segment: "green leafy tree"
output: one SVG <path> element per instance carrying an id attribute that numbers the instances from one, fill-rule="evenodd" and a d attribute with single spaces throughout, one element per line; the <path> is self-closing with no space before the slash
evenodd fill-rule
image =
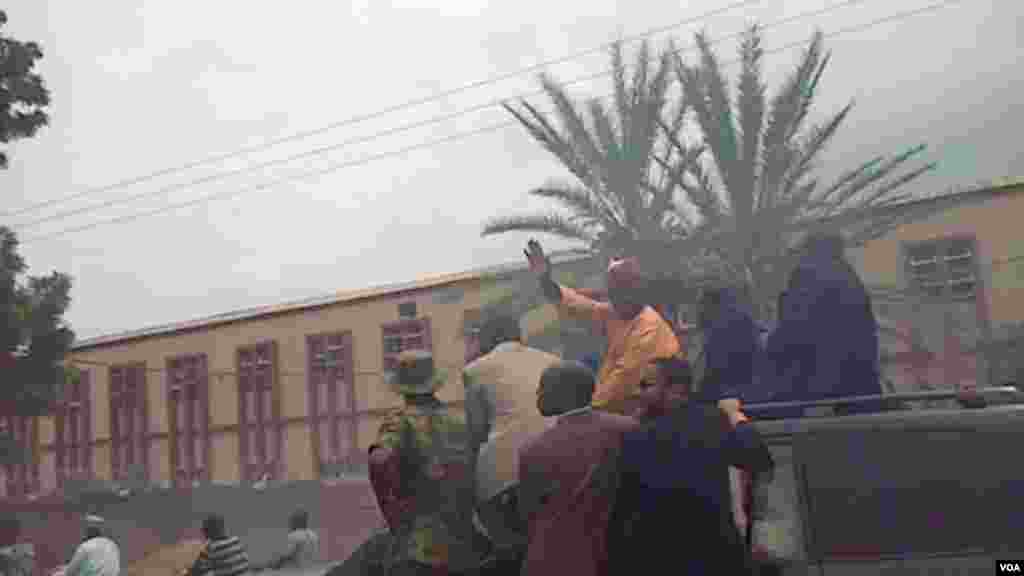
<path id="1" fill-rule="evenodd" d="M 35 65 L 43 56 L 40 46 L 34 42 L 22 42 L 8 37 L 0 31 L 0 142 L 7 144 L 15 140 L 34 136 L 39 129 L 48 123 L 47 107 L 50 102 L 50 95 L 41 76 L 34 72 Z M 0 150 L 0 168 L 6 168 L 8 164 L 8 157 L 5 151 Z M 6 13 L 0 10 L 0 28 L 6 25 L 7 19 Z"/>
<path id="2" fill-rule="evenodd" d="M 18 243 L 15 232 L 0 225 L 0 314 L 4 317 L 0 329 L 0 413 L 6 415 L 31 416 L 46 413 L 53 405 L 64 382 L 78 378 L 77 371 L 63 368 L 62 363 L 75 335 L 62 319 L 70 303 L 71 279 L 57 272 L 44 276 L 26 276 L 26 264 L 18 252 Z M 43 55 L 37 43 L 14 40 L 0 33 L 0 142 L 6 144 L 18 139 L 31 137 L 48 122 L 49 93 L 39 75 L 33 72 L 36 63 Z M 9 438 L 0 437 L 0 453 L 7 460 L 21 453 L 12 446 Z M 0 150 L 0 167 L 7 167 L 8 156 Z M 7 23 L 6 14 L 0 10 L 0 28 Z"/>
<path id="3" fill-rule="evenodd" d="M 57 398 L 62 383 L 78 375 L 63 368 L 62 362 L 74 339 L 74 334 L 62 318 L 70 303 L 71 279 L 66 275 L 55 272 L 45 276 L 25 277 L 26 264 L 18 253 L 18 244 L 15 234 L 7 228 L 0 227 L 0 311 L 5 317 L 0 333 L 0 408 L 5 414 L 34 415 L 45 413 Z"/>
<path id="4" fill-rule="evenodd" d="M 824 52 L 822 32 L 815 33 L 793 72 L 785 80 L 777 92 L 769 98 L 761 69 L 763 54 L 760 31 L 756 25 L 749 28 L 739 48 L 740 69 L 735 98 L 708 37 L 697 33 L 698 63 L 690 66 L 675 52 L 675 72 L 683 93 L 683 101 L 690 109 L 708 152 L 677 183 L 699 216 L 694 220 L 705 230 L 705 247 L 732 280 L 750 285 L 757 309 L 764 314 L 771 309 L 793 262 L 793 247 L 802 235 L 817 228 L 842 229 L 852 247 L 881 236 L 915 218 L 925 216 L 935 208 L 907 209 L 908 201 L 916 199 L 902 187 L 935 167 L 934 163 L 912 164 L 926 148 L 922 144 L 895 155 L 875 157 L 848 171 L 832 182 L 823 184 L 818 173 L 823 153 L 853 110 L 852 102 L 818 122 L 811 121 L 811 109 L 831 55 Z M 664 126 L 665 137 L 678 151 L 691 149 L 676 138 L 674 126 Z"/>

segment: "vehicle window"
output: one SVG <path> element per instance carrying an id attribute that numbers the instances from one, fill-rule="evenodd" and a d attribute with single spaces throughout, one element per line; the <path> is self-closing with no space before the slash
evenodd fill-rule
<path id="1" fill-rule="evenodd" d="M 964 553 L 1007 545 L 1024 527 L 1024 501 L 1020 498 L 1024 468 L 1019 458 L 1006 457 L 1015 453 L 1020 431 L 1002 430 L 955 430 L 941 431 L 873 430 L 820 433 L 805 439 L 799 448 L 806 471 L 812 544 L 816 557 L 842 559 L 916 556 L 939 553 Z"/>
<path id="2" fill-rule="evenodd" d="M 771 478 L 759 479 L 754 491 L 753 512 L 753 547 L 758 557 L 762 554 L 770 561 L 784 563 L 805 559 L 805 553 L 795 472 L 792 455 L 792 447 L 787 445 L 770 446 L 775 463 L 775 469 Z"/>

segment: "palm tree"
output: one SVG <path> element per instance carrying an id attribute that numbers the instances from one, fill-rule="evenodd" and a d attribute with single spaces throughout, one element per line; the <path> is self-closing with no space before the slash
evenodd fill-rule
<path id="1" fill-rule="evenodd" d="M 756 308 L 762 316 L 771 310 L 792 261 L 794 242 L 804 233 L 820 227 L 842 228 L 851 246 L 860 245 L 928 212 L 905 208 L 913 197 L 900 187 L 936 167 L 931 163 L 908 169 L 909 163 L 925 150 L 920 145 L 893 156 L 878 156 L 847 172 L 829 185 L 822 185 L 815 173 L 823 153 L 853 109 L 852 101 L 820 123 L 811 123 L 808 116 L 830 56 L 823 52 L 823 34 L 816 31 L 797 66 L 773 97 L 767 98 L 761 70 L 762 51 L 760 30 L 756 25 L 749 28 L 739 48 L 740 73 L 734 102 L 719 62 L 705 33 L 697 33 L 698 64 L 690 66 L 675 51 L 675 72 L 682 88 L 682 102 L 690 108 L 708 152 L 685 173 L 668 172 L 679 176 L 675 182 L 699 216 L 695 220 L 704 233 L 706 249 L 724 265 L 724 274 L 751 287 Z M 676 127 L 663 123 L 663 135 L 679 154 L 694 148 L 678 139 Z"/>
<path id="2" fill-rule="evenodd" d="M 612 102 L 607 104 L 601 98 L 592 98 L 581 104 L 575 104 L 564 87 L 546 74 L 540 75 L 540 84 L 554 105 L 553 120 L 524 100 L 518 108 L 505 104 L 506 108 L 542 146 L 557 158 L 575 178 L 575 182 L 553 181 L 529 191 L 532 196 L 553 200 L 568 210 L 498 217 L 485 223 L 483 236 L 515 231 L 544 233 L 579 242 L 596 254 L 608 256 L 655 247 L 682 249 L 679 240 L 686 236 L 688 225 L 675 203 L 675 185 L 669 171 L 681 172 L 699 156 L 701 151 L 681 144 L 678 138 L 672 147 L 661 141 L 661 126 L 670 126 L 677 134 L 684 126 L 686 107 L 681 105 L 669 112 L 672 65 L 671 54 L 665 50 L 653 63 L 648 44 L 644 42 L 638 50 L 632 76 L 628 76 L 620 43 L 611 48 L 613 91 Z"/>

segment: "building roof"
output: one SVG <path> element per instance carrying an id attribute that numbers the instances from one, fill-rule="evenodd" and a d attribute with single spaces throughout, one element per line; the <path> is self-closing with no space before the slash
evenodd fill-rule
<path id="1" fill-rule="evenodd" d="M 527 267 L 521 262 L 479 268 L 457 273 L 434 276 L 415 281 L 390 284 L 361 289 L 338 292 L 328 295 L 272 305 L 248 308 L 186 321 L 155 326 L 79 340 L 72 345 L 71 351 L 75 352 L 137 340 L 205 329 L 215 326 L 298 312 L 340 304 L 441 288 L 461 283 L 489 278 L 502 278 L 526 271 Z M 585 250 L 567 250 L 553 253 L 549 256 L 554 265 L 584 261 L 591 256 Z"/>

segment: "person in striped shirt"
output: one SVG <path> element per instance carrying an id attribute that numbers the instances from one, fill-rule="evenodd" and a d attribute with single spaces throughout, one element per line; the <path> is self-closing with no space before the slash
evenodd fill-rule
<path id="1" fill-rule="evenodd" d="M 204 576 L 208 574 L 215 576 L 241 576 L 250 574 L 250 568 L 248 556 L 244 546 L 239 538 L 234 536 L 227 536 L 223 517 L 217 514 L 208 516 L 203 522 L 202 529 L 206 544 L 200 553 L 196 561 L 188 572 L 189 576 Z"/>

